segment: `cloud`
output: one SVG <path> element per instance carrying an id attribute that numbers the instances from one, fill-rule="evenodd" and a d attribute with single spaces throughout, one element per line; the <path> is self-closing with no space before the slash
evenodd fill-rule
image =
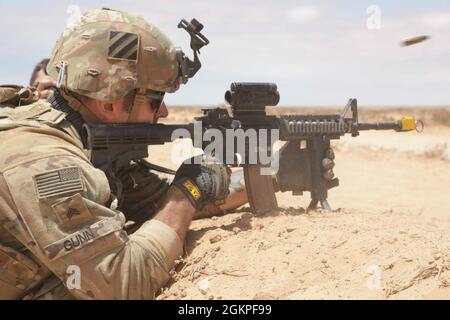
<path id="1" fill-rule="evenodd" d="M 303 24 L 303 23 L 307 23 L 317 19 L 320 15 L 320 11 L 318 7 L 309 5 L 302 5 L 304 6 L 299 6 L 291 9 L 286 12 L 286 18 L 289 22 Z"/>

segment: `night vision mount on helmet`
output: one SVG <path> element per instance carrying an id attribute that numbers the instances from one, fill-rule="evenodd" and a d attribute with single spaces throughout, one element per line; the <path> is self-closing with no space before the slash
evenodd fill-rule
<path id="1" fill-rule="evenodd" d="M 194 18 L 189 24 L 183 18 L 178 25 L 178 28 L 182 28 L 186 30 L 189 34 L 191 38 L 190 46 L 193 51 L 194 55 L 194 61 L 191 61 L 184 53 L 180 48 L 177 48 L 177 59 L 179 63 L 180 67 L 180 83 L 187 84 L 188 79 L 193 77 L 201 67 L 201 63 L 198 57 L 201 48 L 209 44 L 209 40 L 200 32 L 203 28 L 203 25 Z"/>

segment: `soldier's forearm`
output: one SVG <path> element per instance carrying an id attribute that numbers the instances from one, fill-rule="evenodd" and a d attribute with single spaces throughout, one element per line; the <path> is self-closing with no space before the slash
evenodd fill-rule
<path id="1" fill-rule="evenodd" d="M 233 210 L 249 202 L 248 201 L 247 195 L 245 190 L 241 191 L 237 191 L 231 188 L 230 187 L 230 192 L 229 196 L 225 199 L 225 203 L 219 206 L 218 205 L 210 204 L 206 205 L 204 209 L 195 213 L 194 219 L 198 219 L 211 217 L 225 212 L 229 210 Z"/>
<path id="2" fill-rule="evenodd" d="M 235 209 L 247 203 L 248 201 L 247 194 L 245 190 L 241 191 L 236 191 L 232 189 L 230 192 L 230 194 L 226 199 L 224 204 L 220 205 L 220 209 L 224 211 L 229 210 Z"/>
<path id="3" fill-rule="evenodd" d="M 168 191 L 160 211 L 153 218 L 164 223 L 173 229 L 177 233 L 183 243 L 192 219 L 195 213 L 195 209 L 191 203 L 181 191 L 176 187 L 171 186 Z"/>

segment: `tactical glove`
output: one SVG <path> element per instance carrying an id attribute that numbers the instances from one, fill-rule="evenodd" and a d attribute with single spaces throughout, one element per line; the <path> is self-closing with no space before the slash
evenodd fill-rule
<path id="1" fill-rule="evenodd" d="M 327 151 L 325 155 L 325 157 L 322 161 L 323 175 L 324 179 L 331 181 L 334 177 L 335 176 L 333 170 L 333 168 L 335 165 L 334 161 L 335 157 L 333 149 L 330 147 Z"/>
<path id="2" fill-rule="evenodd" d="M 172 184 L 178 187 L 188 198 L 197 210 L 201 210 L 208 202 L 217 205 L 224 203 L 225 199 L 229 194 L 229 190 L 231 170 L 226 165 L 217 163 L 214 159 L 198 156 L 184 162 L 177 171 Z"/>
<path id="3" fill-rule="evenodd" d="M 299 193 L 303 191 L 312 191 L 314 187 L 317 178 L 323 178 L 328 189 L 338 185 L 338 180 L 335 178 L 333 170 L 335 164 L 334 161 L 335 156 L 332 148 L 328 147 L 324 151 L 320 153 L 320 157 L 318 160 L 315 153 L 311 158 L 311 150 L 306 148 L 300 149 L 297 142 L 289 141 L 279 150 L 279 169 L 276 175 L 276 190 L 285 191 L 295 191 Z M 311 161 L 319 161 L 319 163 L 313 162 Z"/>

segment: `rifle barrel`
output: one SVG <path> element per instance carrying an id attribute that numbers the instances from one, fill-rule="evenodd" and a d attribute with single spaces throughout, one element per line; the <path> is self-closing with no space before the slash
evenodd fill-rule
<path id="1" fill-rule="evenodd" d="M 407 131 L 418 130 L 418 122 L 423 128 L 423 124 L 421 120 L 416 121 L 413 117 L 407 116 L 403 116 L 401 120 L 390 122 L 367 123 L 358 123 L 357 130 L 388 130 L 403 131 Z"/>
<path id="2" fill-rule="evenodd" d="M 367 123 L 358 123 L 358 130 L 393 130 L 400 131 L 402 127 L 401 122 L 397 121 L 392 121 L 394 122 L 387 122 Z"/>

